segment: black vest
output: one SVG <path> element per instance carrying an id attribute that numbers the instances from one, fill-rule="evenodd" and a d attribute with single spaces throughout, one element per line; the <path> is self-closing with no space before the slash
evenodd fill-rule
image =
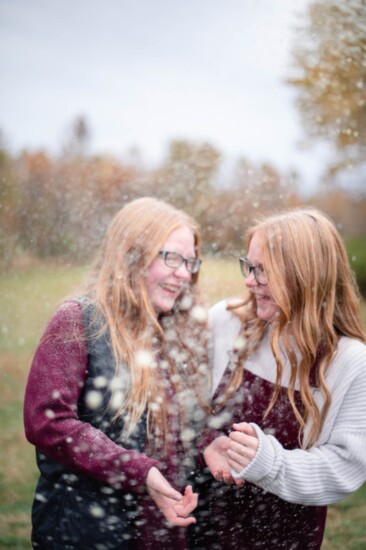
<path id="1" fill-rule="evenodd" d="M 132 495 L 124 493 L 93 479 L 71 471 L 59 463 L 36 450 L 37 464 L 41 473 L 37 486 L 32 512 L 33 533 L 32 540 L 38 549 L 56 550 L 67 549 L 89 550 L 101 548 L 106 550 L 127 549 L 129 540 L 133 537 L 132 530 L 136 513 L 136 498 Z M 123 425 L 123 419 L 113 423 L 113 414 L 109 409 L 110 394 L 109 383 L 114 377 L 115 370 L 114 359 L 108 335 L 95 336 L 98 329 L 93 320 L 94 307 L 85 299 L 81 298 L 78 301 L 82 307 L 88 357 L 86 381 L 78 403 L 78 417 L 82 422 L 89 423 L 103 432 L 118 445 L 141 452 L 145 451 L 146 433 L 146 414 L 142 417 L 135 431 L 129 439 L 122 441 L 120 437 Z M 98 392 L 95 396 L 101 404 L 96 408 L 88 406 L 87 397 L 89 391 Z"/>

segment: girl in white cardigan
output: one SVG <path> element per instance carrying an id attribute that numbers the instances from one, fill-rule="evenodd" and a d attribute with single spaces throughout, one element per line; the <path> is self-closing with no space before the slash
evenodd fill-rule
<path id="1" fill-rule="evenodd" d="M 366 338 L 361 319 L 360 300 L 343 243 L 333 223 L 321 212 L 311 209 L 301 209 L 270 217 L 250 228 L 247 234 L 247 255 L 239 261 L 248 292 L 244 299 L 216 304 L 210 312 L 213 362 L 213 394 L 212 413 L 207 430 L 200 443 L 205 462 L 213 477 L 201 488 L 202 514 L 200 532 L 196 534 L 194 548 L 227 549 L 317 549 L 321 547 L 325 526 L 327 505 L 345 497 L 360 487 L 366 477 Z"/>

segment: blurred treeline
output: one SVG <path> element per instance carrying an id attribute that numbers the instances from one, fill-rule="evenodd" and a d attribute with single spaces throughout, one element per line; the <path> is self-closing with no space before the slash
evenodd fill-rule
<path id="1" fill-rule="evenodd" d="M 170 144 L 165 161 L 158 168 L 144 168 L 138 158 L 123 162 L 112 156 L 89 154 L 85 151 L 88 135 L 87 122 L 81 117 L 73 121 L 70 141 L 59 155 L 51 156 L 44 151 L 25 151 L 17 155 L 10 154 L 3 146 L 0 152 L 0 265 L 2 270 L 15 269 L 23 258 L 60 259 L 66 262 L 84 262 L 92 257 L 111 218 L 126 202 L 143 195 L 159 197 L 192 214 L 202 227 L 203 249 L 204 254 L 229 255 L 243 253 L 243 235 L 248 224 L 258 215 L 304 204 L 317 206 L 332 216 L 349 246 L 350 254 L 362 292 L 366 291 L 366 257 L 364 242 L 366 231 L 366 195 L 358 193 L 356 197 L 337 186 L 324 185 L 315 195 L 304 199 L 296 174 L 282 174 L 269 164 L 255 165 L 244 159 L 238 159 L 235 165 L 223 175 L 222 154 L 210 144 L 175 141 Z"/>

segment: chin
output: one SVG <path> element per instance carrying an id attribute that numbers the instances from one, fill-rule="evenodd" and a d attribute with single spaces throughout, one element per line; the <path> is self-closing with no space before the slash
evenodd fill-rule
<path id="1" fill-rule="evenodd" d="M 277 313 L 277 310 L 273 311 L 263 311 L 257 310 L 257 315 L 260 320 L 268 322 L 272 322 L 275 318 Z"/>
<path id="2" fill-rule="evenodd" d="M 175 303 L 175 301 L 173 301 L 169 303 L 163 302 L 165 303 L 156 304 L 154 307 L 154 308 L 157 313 L 166 313 L 170 312 L 173 308 Z"/>

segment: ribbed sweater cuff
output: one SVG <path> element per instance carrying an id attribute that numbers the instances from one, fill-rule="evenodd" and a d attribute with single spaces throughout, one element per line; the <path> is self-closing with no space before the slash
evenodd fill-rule
<path id="1" fill-rule="evenodd" d="M 232 476 L 237 479 L 243 479 L 254 483 L 259 481 L 271 473 L 273 474 L 278 469 L 275 467 L 276 457 L 276 440 L 271 436 L 265 434 L 256 424 L 252 423 L 250 424 L 255 430 L 259 440 L 259 445 L 256 453 L 249 465 L 239 472 L 231 471 Z"/>

